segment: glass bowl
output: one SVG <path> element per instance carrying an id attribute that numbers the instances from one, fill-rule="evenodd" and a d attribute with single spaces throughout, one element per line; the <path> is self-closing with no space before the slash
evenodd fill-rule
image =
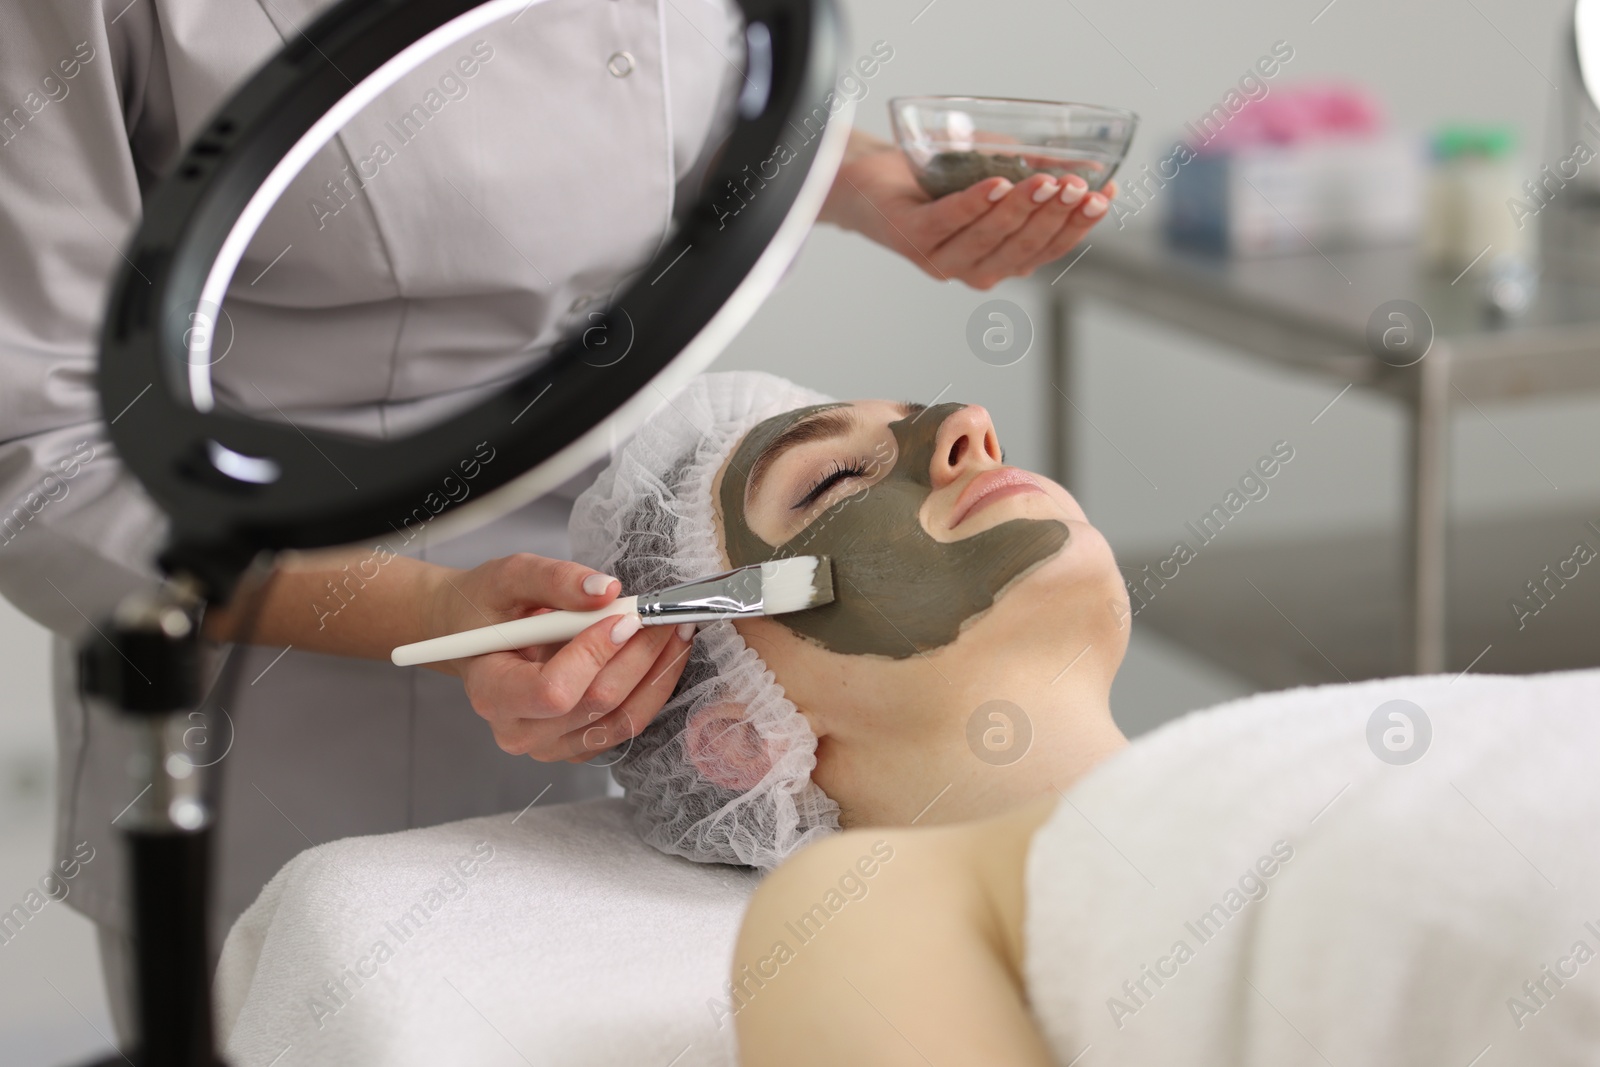
<path id="1" fill-rule="evenodd" d="M 888 101 L 895 137 L 920 186 L 935 199 L 999 174 L 1016 183 L 1036 173 L 1047 173 L 1059 179 L 1073 173 L 1085 180 L 1091 191 L 1100 189 L 1112 177 L 1125 156 L 1138 123 L 1138 115 L 1128 110 L 1077 103 L 954 96 L 898 97 Z"/>

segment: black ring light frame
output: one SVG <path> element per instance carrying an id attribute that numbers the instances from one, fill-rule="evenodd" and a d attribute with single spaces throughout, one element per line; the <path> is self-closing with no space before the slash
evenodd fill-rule
<path id="1" fill-rule="evenodd" d="M 288 183 L 354 113 L 423 60 L 472 32 L 542 0 L 342 0 L 297 35 L 218 111 L 152 195 L 108 304 L 98 380 L 104 417 L 118 455 L 170 518 L 169 540 L 158 561 L 169 578 L 159 589 L 129 596 L 79 648 L 82 692 L 118 710 L 133 728 L 135 801 L 118 819 L 128 854 L 136 1023 L 136 1046 L 101 1063 L 156 1067 L 215 1067 L 207 940 L 210 851 L 218 790 L 215 773 L 190 762 L 181 739 L 201 698 L 199 623 L 206 603 L 228 601 L 243 573 L 279 551 L 347 544 L 421 520 L 440 538 L 492 518 L 563 482 L 603 454 L 613 431 L 628 430 L 717 354 L 776 284 L 822 205 L 848 136 L 850 101 L 831 95 L 839 27 L 830 0 L 737 0 L 746 20 L 747 65 L 733 126 L 698 203 L 598 323 L 607 346 L 584 345 L 598 327 L 558 344 L 541 364 L 465 411 L 402 439 L 372 441 L 217 410 L 210 388 L 210 336 L 185 334 L 192 313 L 215 319 L 245 247 Z M 729 223 L 714 207 L 713 194 L 755 172 L 762 183 Z M 486 444 L 494 458 L 477 466 L 470 499 L 440 492 L 464 460 L 481 457 Z M 231 689 L 241 657 L 234 656 L 206 702 Z M 770 174 L 780 147 L 790 152 Z"/>
<path id="2" fill-rule="evenodd" d="M 636 280 L 605 313 L 602 336 L 632 338 L 631 350 L 615 364 L 584 347 L 595 326 L 557 346 L 545 362 L 491 397 L 433 427 L 400 439 L 373 442 L 207 408 L 210 352 L 187 351 L 188 311 L 212 316 L 251 236 L 283 187 L 340 125 L 325 118 L 389 72 L 406 49 L 432 43 L 426 58 L 476 28 L 529 6 L 527 0 L 345 0 L 310 24 L 220 109 L 152 197 L 108 306 L 98 383 L 113 442 L 121 458 L 172 519 L 171 539 L 161 559 L 164 570 L 196 575 L 213 601 L 227 599 L 236 575 L 262 550 L 342 545 L 401 527 L 486 439 L 496 455 L 476 476 L 472 493 L 516 486 L 471 512 L 479 522 L 557 485 L 604 452 L 603 421 L 616 416 L 627 429 L 715 355 L 775 284 L 817 213 L 842 150 L 849 122 L 831 121 L 822 135 L 801 143 L 799 119 L 819 115 L 834 78 L 836 19 L 826 0 L 741 0 L 753 52 L 733 128 L 699 202 Z M 777 169 L 732 221 L 720 222 L 710 194 L 770 163 L 780 142 L 799 157 Z M 306 139 L 321 122 L 323 137 L 304 152 Z M 671 365 L 670 379 L 645 388 Z M 282 178 L 270 195 L 262 184 Z"/>

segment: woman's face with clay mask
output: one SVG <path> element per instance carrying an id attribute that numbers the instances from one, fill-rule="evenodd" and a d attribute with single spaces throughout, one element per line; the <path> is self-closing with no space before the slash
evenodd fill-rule
<path id="1" fill-rule="evenodd" d="M 953 644 L 966 629 L 1010 598 L 1009 591 L 1038 569 L 1092 574 L 1098 590 L 1122 588 L 1109 550 L 1070 494 L 1049 479 L 1005 465 L 995 428 L 982 407 L 947 403 L 929 408 L 881 400 L 795 409 L 767 420 L 749 431 L 724 466 L 714 487 L 726 555 L 733 566 L 802 554 L 831 557 L 836 600 L 828 606 L 772 620 L 834 654 L 902 659 L 935 652 Z"/>
<path id="2" fill-rule="evenodd" d="M 956 403 L 925 407 L 881 400 L 801 408 L 770 418 L 747 432 L 719 473 L 711 490 L 730 567 L 804 554 L 830 557 L 836 600 L 821 608 L 735 624 L 808 720 L 819 741 L 813 780 L 850 812 L 888 813 L 927 771 L 928 740 L 948 734 L 959 739 L 971 709 L 994 697 L 1021 700 L 1028 687 L 1064 698 L 1075 686 L 1108 687 L 1128 641 L 1128 599 L 1111 550 L 1071 495 L 1050 479 L 1005 465 L 996 431 L 985 409 Z M 1067 682 L 1056 682 L 1065 666 L 1089 646 Z"/>
<path id="3" fill-rule="evenodd" d="M 1006 587 L 1071 547 L 1073 525 L 1089 530 L 1084 514 L 1070 495 L 1050 480 L 1004 465 L 994 428 L 983 408 L 954 404 L 925 407 L 873 401 L 796 409 L 764 421 L 749 432 L 724 466 L 717 492 L 726 554 L 733 566 L 804 554 L 826 555 L 833 560 L 834 603 L 780 620 L 788 627 L 836 653 L 907 658 L 952 644 L 970 620 L 992 608 Z"/>

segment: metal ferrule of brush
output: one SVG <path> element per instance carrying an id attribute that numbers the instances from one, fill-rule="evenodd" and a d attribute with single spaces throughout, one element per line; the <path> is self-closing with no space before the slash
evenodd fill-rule
<path id="1" fill-rule="evenodd" d="M 737 617 L 760 616 L 764 611 L 763 578 L 760 568 L 750 567 L 726 572 L 638 597 L 637 612 L 645 622 L 705 622 Z"/>

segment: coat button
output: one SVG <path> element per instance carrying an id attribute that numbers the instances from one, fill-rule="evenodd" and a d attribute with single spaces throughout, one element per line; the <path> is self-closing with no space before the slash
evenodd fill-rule
<path id="1" fill-rule="evenodd" d="M 611 54 L 606 67 L 612 75 L 619 78 L 627 77 L 633 71 L 635 64 L 634 58 L 628 51 L 619 51 Z"/>

